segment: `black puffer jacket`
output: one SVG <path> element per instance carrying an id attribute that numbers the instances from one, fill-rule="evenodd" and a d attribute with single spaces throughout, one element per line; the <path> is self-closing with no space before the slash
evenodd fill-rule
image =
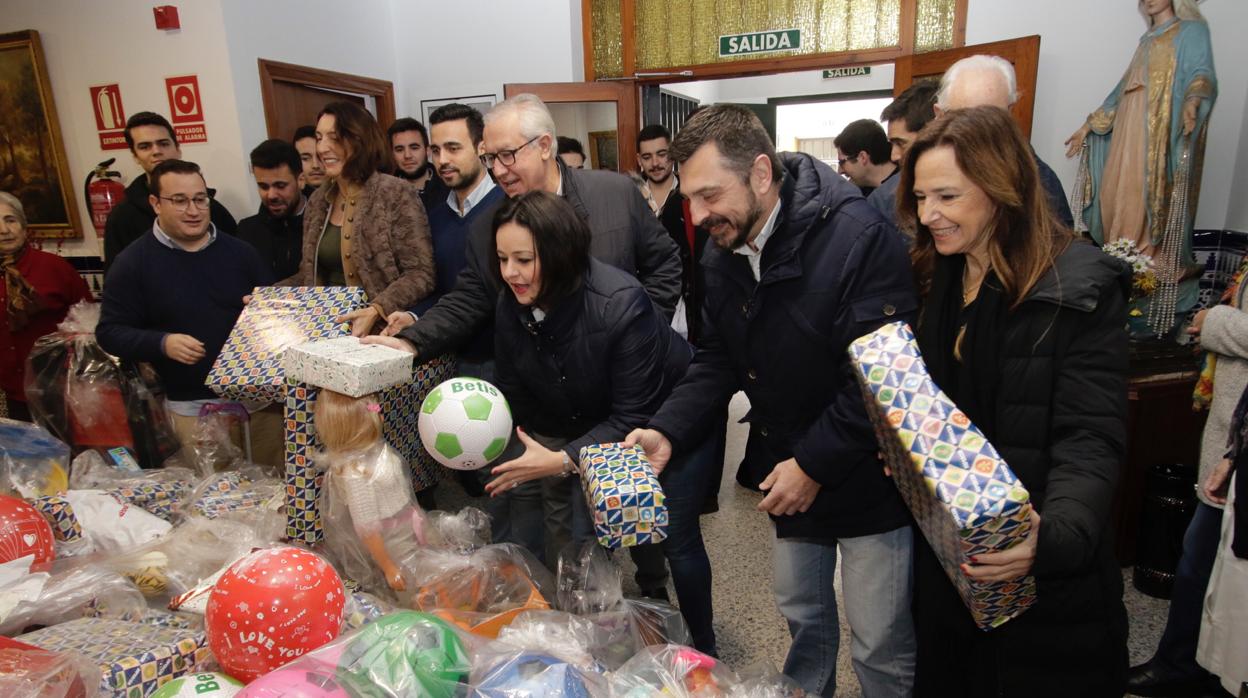
<path id="1" fill-rule="evenodd" d="M 496 380 L 511 406 L 514 421 L 534 433 L 570 440 L 564 449 L 576 463 L 581 446 L 620 441 L 633 429 L 644 426 L 686 370 L 692 354 L 688 344 L 671 329 L 665 317 L 636 279 L 615 267 L 593 260 L 581 288 L 555 305 L 541 323 L 505 289 L 499 296 L 495 322 Z"/>
<path id="2" fill-rule="evenodd" d="M 918 304 L 903 236 L 862 198 L 860 191 L 824 164 L 804 154 L 784 153 L 780 212 L 775 231 L 762 249 L 761 282 L 756 282 L 746 257 L 709 244 L 702 258 L 706 281 L 703 324 L 699 347 L 687 376 L 649 425 L 668 436 L 678 453 L 702 441 L 725 402 L 740 388 L 750 399 L 750 440 L 736 479 L 754 490 L 780 462 L 794 456 L 805 473 L 822 485 L 808 512 L 774 518 L 779 537 L 812 537 L 826 540 L 882 533 L 903 526 L 909 519 L 894 484 L 886 478 L 877 457 L 878 446 L 845 351 L 851 341 L 889 322 L 911 319 Z"/>
<path id="3" fill-rule="evenodd" d="M 1038 604 L 999 628 L 986 633 L 978 630 L 942 572 L 921 554 L 916 573 L 916 606 L 920 645 L 917 695 L 947 695 L 950 688 L 975 686 L 966 695 L 1021 696 L 1121 696 L 1126 665 L 1126 617 L 1122 599 L 1122 576 L 1114 558 L 1109 518 L 1120 465 L 1125 453 L 1127 349 L 1126 306 L 1130 269 L 1088 244 L 1074 243 L 1058 257 L 1055 265 L 1005 321 L 1000 342 L 998 393 L 989 439 L 1029 491 L 1042 522 L 1033 570 L 1038 583 Z"/>

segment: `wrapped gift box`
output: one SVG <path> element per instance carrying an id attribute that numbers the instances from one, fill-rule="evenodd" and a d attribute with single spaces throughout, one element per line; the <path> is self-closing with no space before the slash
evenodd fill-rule
<path id="1" fill-rule="evenodd" d="M 593 515 L 595 534 L 600 544 L 609 549 L 659 542 L 667 537 L 668 514 L 662 489 L 640 447 L 626 448 L 619 443 L 594 445 L 581 448 L 580 459 L 583 485 L 589 508 Z"/>
<path id="2" fill-rule="evenodd" d="M 209 519 L 215 519 L 232 512 L 262 508 L 278 494 L 279 486 L 276 479 L 255 479 L 238 471 L 225 471 L 208 477 L 198 486 L 195 500 L 191 503 L 192 511 Z"/>
<path id="3" fill-rule="evenodd" d="M 1031 532 L 1029 493 L 977 427 L 931 380 L 908 324 L 892 323 L 851 343 L 849 350 L 884 454 L 902 496 L 980 629 L 997 628 L 1035 603 L 1036 584 L 1032 576 L 1009 582 L 979 582 L 967 578 L 958 567 L 972 556 L 1004 550 L 1023 540 Z"/>
<path id="4" fill-rule="evenodd" d="M 411 355 L 399 350 L 379 345 L 364 345 L 355 337 L 342 337 L 297 345 L 287 350 L 284 356 L 284 367 L 288 379 L 335 391 L 353 397 L 358 397 L 411 381 L 413 359 Z"/>
<path id="5" fill-rule="evenodd" d="M 289 347 L 315 340 L 339 337 L 349 334 L 346 324 L 334 322 L 336 317 L 365 306 L 365 295 L 361 289 L 354 287 L 262 287 L 254 290 L 252 300 L 243 310 L 209 373 L 206 383 L 217 394 L 228 399 L 270 403 L 284 399 L 287 386 L 282 360 L 283 354 Z"/>
<path id="6" fill-rule="evenodd" d="M 312 416 L 318 389 L 306 383 L 291 381 L 286 392 L 285 409 L 285 467 L 287 534 L 289 539 L 311 545 L 320 542 L 322 534 L 319 506 L 322 478 L 312 461 L 313 454 L 321 448 L 316 439 Z M 440 357 L 427 363 L 414 366 L 410 382 L 388 388 L 380 393 L 385 440 L 408 462 L 413 490 L 419 491 L 435 484 L 446 470 L 431 458 L 421 443 L 418 431 L 419 408 L 429 390 L 454 376 L 455 362 L 448 357 Z"/>
<path id="7" fill-rule="evenodd" d="M 100 690 L 106 695 L 134 698 L 144 698 L 165 683 L 180 676 L 213 669 L 215 665 L 203 632 L 176 628 L 154 626 L 119 620 L 96 618 L 85 618 L 45 628 L 17 637 L 19 641 L 51 651 L 74 651 L 100 666 L 103 673 Z"/>

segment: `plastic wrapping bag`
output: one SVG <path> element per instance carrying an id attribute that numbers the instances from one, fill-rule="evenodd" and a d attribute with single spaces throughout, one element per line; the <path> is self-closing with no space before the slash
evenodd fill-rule
<path id="1" fill-rule="evenodd" d="M 59 494 L 68 489 L 69 482 L 70 448 L 46 430 L 34 424 L 0 418 L 0 492 L 14 493 L 21 498 L 32 498 Z"/>
<path id="2" fill-rule="evenodd" d="M 149 552 L 159 553 L 167 559 L 163 572 L 170 594 L 183 594 L 201 585 L 203 581 L 221 572 L 239 559 L 257 549 L 271 545 L 279 538 L 271 529 L 253 527 L 246 522 L 229 519 L 211 520 L 194 516 L 176 527 L 164 538 L 142 550 L 135 551 L 132 555 L 140 557 Z"/>
<path id="3" fill-rule="evenodd" d="M 526 611 L 521 613 L 507 626 L 500 630 L 495 646 L 508 645 L 520 650 L 541 651 L 588 672 L 601 673 L 605 669 L 594 657 L 593 648 L 607 639 L 600 628 L 589 620 L 565 612 L 552 611 Z"/>
<path id="4" fill-rule="evenodd" d="M 760 663 L 738 672 L 740 683 L 731 686 L 726 694 L 730 698 L 803 698 L 806 694 L 797 682 L 781 673 L 767 663 Z"/>
<path id="5" fill-rule="evenodd" d="M 608 696 L 607 682 L 601 674 L 583 670 L 557 657 L 538 651 L 525 650 L 494 657 L 479 656 L 470 681 L 473 687 L 472 695 L 484 698 L 591 698 Z"/>
<path id="6" fill-rule="evenodd" d="M 257 467 L 247 467 L 237 470 L 229 470 L 207 476 L 200 480 L 188 496 L 182 510 L 183 516 L 201 516 L 209 519 L 226 518 L 253 522 L 257 516 L 264 517 L 264 511 L 282 517 L 279 527 L 284 529 L 284 487 L 280 481 L 267 475 L 264 470 Z"/>
<path id="7" fill-rule="evenodd" d="M 611 695 L 620 698 L 649 698 L 653 696 L 671 696 L 679 698 L 712 698 L 726 695 L 740 682 L 734 672 L 724 664 L 689 647 L 677 645 L 655 645 L 642 650 L 610 676 Z"/>
<path id="8" fill-rule="evenodd" d="M 58 558 L 78 556 L 92 553 L 117 554 L 143 545 L 162 536 L 170 530 L 172 524 L 140 508 L 131 506 L 122 499 L 100 490 L 71 490 L 60 495 L 30 500 L 30 504 L 40 511 L 52 526 Z"/>
<path id="9" fill-rule="evenodd" d="M 450 698 L 467 694 L 464 685 L 469 675 L 472 638 L 436 616 L 407 609 L 386 615 L 362 628 L 347 634 L 254 681 L 240 694 L 238 698 L 275 698 L 305 695 L 381 698 L 417 696 L 424 698 Z"/>
<path id="10" fill-rule="evenodd" d="M 140 618 L 146 614 L 148 608 L 141 592 L 131 581 L 114 571 L 100 565 L 86 565 L 49 575 L 35 595 L 25 594 L 0 618 L 0 635 L 14 635 L 31 626 L 49 626 L 88 616 Z M 0 600 L 10 590 L 0 588 Z"/>
<path id="11" fill-rule="evenodd" d="M 343 615 L 343 626 L 341 632 L 345 633 L 362 627 L 396 610 L 392 604 L 378 597 L 363 591 L 352 591 L 348 590 Z"/>
<path id="12" fill-rule="evenodd" d="M 102 695 L 99 690 L 101 675 L 99 667 L 80 655 L 71 651 L 59 652 L 46 650 L 5 637 L 0 637 L 0 695 L 27 698 L 95 698 Z"/>
<path id="13" fill-rule="evenodd" d="M 118 447 L 127 448 L 144 468 L 157 468 L 179 448 L 165 404 L 163 390 L 153 369 L 145 364 L 123 364 L 102 350 L 96 342 L 94 333 L 99 317 L 99 304 L 80 302 L 72 307 L 57 331 L 38 340 L 29 354 L 24 388 L 32 415 L 37 422 L 70 446 L 75 452 L 96 447 L 107 449 Z"/>
<path id="14" fill-rule="evenodd" d="M 417 586 L 411 602 L 414 608 L 435 613 L 469 631 L 492 639 L 519 614 L 527 610 L 546 610 L 550 608 L 543 591 L 553 589 L 553 583 L 544 567 L 524 548 L 509 543 L 486 546 L 467 555 L 443 550 L 423 549 L 413 569 L 418 570 Z"/>

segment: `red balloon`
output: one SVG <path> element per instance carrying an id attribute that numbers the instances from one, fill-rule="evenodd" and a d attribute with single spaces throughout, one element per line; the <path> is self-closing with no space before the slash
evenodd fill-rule
<path id="1" fill-rule="evenodd" d="M 40 567 L 52 561 L 55 557 L 53 532 L 46 519 L 33 507 L 21 499 L 0 495 L 0 563 L 7 562 L 29 555 L 35 555 L 35 566 Z"/>
<path id="2" fill-rule="evenodd" d="M 249 682 L 332 640 L 339 634 L 345 602 L 345 590 L 339 575 L 329 563 L 314 553 L 293 546 L 256 551 L 233 564 L 218 580 L 209 597 L 205 616 L 208 644 L 223 669 L 238 680 Z"/>

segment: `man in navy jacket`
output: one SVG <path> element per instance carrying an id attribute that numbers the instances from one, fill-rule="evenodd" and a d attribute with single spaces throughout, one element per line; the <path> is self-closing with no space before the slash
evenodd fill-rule
<path id="1" fill-rule="evenodd" d="M 851 657 L 865 696 L 909 695 L 914 665 L 914 641 L 910 617 L 911 527 L 901 499 L 876 458 L 878 446 L 846 353 L 849 342 L 891 321 L 911 319 L 917 304 L 904 240 L 852 185 L 822 163 L 804 154 L 777 155 L 762 125 L 752 113 L 740 106 L 718 105 L 697 113 L 677 135 L 670 152 L 681 166 L 681 193 L 689 198 L 694 223 L 706 229 L 715 243 L 702 256 L 706 282 L 702 341 L 687 374 L 646 428 L 628 438 L 641 443 L 656 466 L 698 444 L 712 426 L 718 408 L 740 389 L 750 398 L 750 436 L 737 481 L 765 494 L 757 508 L 770 514 L 776 527 L 775 594 L 793 639 L 784 670 L 811 695 L 833 695 L 839 630 L 833 581 L 839 547 L 845 605 L 854 640 Z"/>

